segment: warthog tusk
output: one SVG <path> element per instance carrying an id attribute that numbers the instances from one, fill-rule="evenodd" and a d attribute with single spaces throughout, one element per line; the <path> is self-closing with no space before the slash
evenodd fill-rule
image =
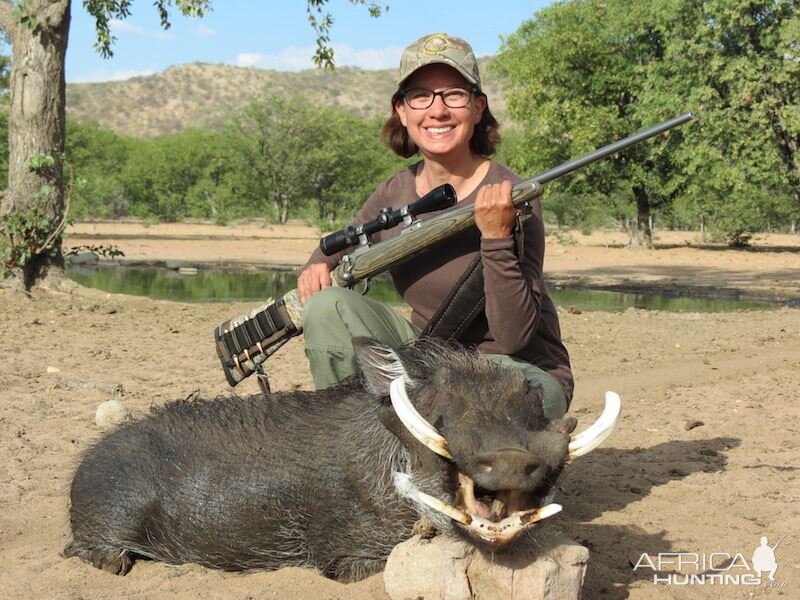
<path id="1" fill-rule="evenodd" d="M 605 395 L 605 406 L 603 412 L 593 425 L 579 434 L 573 437 L 569 445 L 569 454 L 570 458 L 575 458 L 586 454 L 599 446 L 613 431 L 618 422 L 621 412 L 621 399 L 619 395 L 609 390 Z"/>
<path id="2" fill-rule="evenodd" d="M 454 520 L 465 525 L 469 526 L 472 521 L 473 517 L 467 513 L 440 500 L 423 492 L 418 491 L 417 496 L 420 502 L 435 510 L 444 514 Z"/>
<path id="3" fill-rule="evenodd" d="M 433 451 L 443 457 L 449 459 L 453 458 L 447 447 L 447 440 L 429 423 L 422 417 L 409 400 L 406 390 L 404 377 L 398 377 L 390 383 L 390 398 L 396 414 L 403 424 L 416 439 Z"/>

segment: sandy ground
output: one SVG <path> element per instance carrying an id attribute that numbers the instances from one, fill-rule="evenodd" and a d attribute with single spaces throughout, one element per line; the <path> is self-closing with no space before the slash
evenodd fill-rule
<path id="1" fill-rule="evenodd" d="M 585 424 L 599 411 L 605 389 L 621 393 L 624 418 L 606 446 L 570 465 L 562 480 L 562 513 L 543 526 L 557 527 L 592 550 L 584 597 L 606 599 L 800 597 L 800 488 L 797 477 L 800 454 L 800 309 L 781 307 L 766 311 L 699 314 L 628 310 L 622 313 L 578 312 L 560 306 L 563 333 L 572 357 L 577 386 L 572 412 Z M 97 405 L 117 397 L 138 416 L 158 404 L 199 391 L 206 396 L 229 392 L 210 341 L 214 325 L 253 306 L 248 304 L 185 304 L 103 293 L 78 287 L 71 295 L 37 290 L 31 298 L 0 287 L 0 472 L 0 598 L 166 598 L 385 599 L 380 575 L 346 586 L 298 569 L 242 575 L 216 572 L 192 565 L 174 567 L 140 561 L 128 577 L 118 578 L 59 554 L 68 539 L 67 500 L 71 475 L 81 453 L 103 433 L 93 422 Z M 547 269 L 552 280 L 628 288 L 690 287 L 699 293 L 732 290 L 755 297 L 800 298 L 800 237 L 773 236 L 759 240 L 759 251 L 744 252 L 693 246 L 694 234 L 659 234 L 657 251 L 631 252 L 618 246 L 625 240 L 615 232 L 586 237 L 575 234 L 550 237 Z M 115 244 L 130 261 L 182 260 L 194 263 L 301 264 L 318 240 L 318 232 L 300 226 L 270 227 L 153 226 L 86 224 L 72 227 L 67 244 Z M 654 563 L 660 553 L 716 554 L 715 563 L 741 552 L 726 574 L 744 574 L 762 534 L 773 544 L 786 535 L 775 554 L 779 566 L 772 586 L 654 584 L 652 570 L 631 568 L 646 554 Z M 295 340 L 269 361 L 273 384 L 276 389 L 311 388 L 300 341 Z M 704 572 L 686 564 L 679 568 L 673 556 L 662 575 Z M 247 379 L 235 391 L 255 394 L 256 382 Z"/>

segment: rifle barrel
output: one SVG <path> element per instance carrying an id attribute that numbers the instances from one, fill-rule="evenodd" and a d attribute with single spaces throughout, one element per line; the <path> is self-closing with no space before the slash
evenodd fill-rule
<path id="1" fill-rule="evenodd" d="M 649 128 L 563 164 L 546 171 L 532 178 L 539 183 L 543 184 L 580 168 L 595 161 L 625 149 L 642 141 L 666 131 L 693 119 L 694 113 L 688 112 L 655 126 Z"/>

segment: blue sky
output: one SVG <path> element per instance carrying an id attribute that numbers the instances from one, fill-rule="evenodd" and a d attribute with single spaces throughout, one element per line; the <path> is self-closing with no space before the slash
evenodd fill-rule
<path id="1" fill-rule="evenodd" d="M 167 32 L 160 29 L 157 15 L 151 3 L 141 0 L 133 4 L 133 14 L 125 21 L 112 24 L 117 39 L 114 58 L 104 60 L 93 48 L 95 36 L 93 22 L 79 0 L 75 0 L 66 63 L 67 82 L 107 81 L 159 72 L 171 66 L 193 62 L 206 62 L 284 70 L 297 70 L 311 67 L 316 37 L 307 20 L 305 0 L 214 0 L 212 11 L 202 19 L 187 19 L 174 14 L 171 27 Z M 402 48 L 428 32 L 443 31 L 468 39 L 478 56 L 496 53 L 503 37 L 513 33 L 522 22 L 554 0 L 484 0 L 479 2 L 442 0 L 384 0 L 390 10 L 377 19 L 370 18 L 365 7 L 352 5 L 345 0 L 330 0 L 329 6 L 335 20 L 331 35 L 337 64 L 373 68 L 393 68 L 397 66 Z"/>

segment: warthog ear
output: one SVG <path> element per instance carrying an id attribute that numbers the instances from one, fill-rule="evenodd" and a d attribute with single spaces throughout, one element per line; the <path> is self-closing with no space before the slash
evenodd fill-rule
<path id="1" fill-rule="evenodd" d="M 551 421 L 546 428 L 549 431 L 553 431 L 558 433 L 569 434 L 573 432 L 577 425 L 577 419 L 573 417 L 563 417 L 563 418 Z"/>
<path id="2" fill-rule="evenodd" d="M 402 376 L 409 378 L 398 354 L 390 347 L 372 338 L 356 337 L 352 341 L 357 363 L 361 374 L 361 378 L 368 392 L 376 396 L 384 396 L 389 395 L 389 388 L 392 381 Z"/>

